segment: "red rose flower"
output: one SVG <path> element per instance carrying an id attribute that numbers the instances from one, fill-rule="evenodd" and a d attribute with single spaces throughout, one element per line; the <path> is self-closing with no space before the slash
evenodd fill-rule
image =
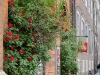
<path id="1" fill-rule="evenodd" d="M 28 19 L 28 22 L 31 23 L 32 23 L 32 18 Z"/>
<path id="2" fill-rule="evenodd" d="M 10 28 L 12 28 L 13 24 L 9 23 L 8 26 Z"/>
<path id="3" fill-rule="evenodd" d="M 35 45 L 35 42 L 32 42 L 33 45 Z"/>
<path id="4" fill-rule="evenodd" d="M 32 61 L 34 59 L 31 57 L 27 59 L 30 61 Z"/>
<path id="5" fill-rule="evenodd" d="M 14 5 L 10 5 L 10 8 L 14 8 Z"/>
<path id="6" fill-rule="evenodd" d="M 8 32 L 7 30 L 6 34 L 10 36 L 12 36 L 12 32 Z"/>
<path id="7" fill-rule="evenodd" d="M 14 59 L 14 57 L 12 56 L 10 56 L 10 60 L 13 61 Z"/>
<path id="8" fill-rule="evenodd" d="M 11 3 L 11 2 L 12 1 L 8 0 L 8 5 Z"/>
<path id="9" fill-rule="evenodd" d="M 32 24 L 31 26 L 30 24 L 30 28 L 33 28 Z"/>
<path id="10" fill-rule="evenodd" d="M 8 59 L 7 55 L 5 58 L 6 62 Z"/>
<path id="11" fill-rule="evenodd" d="M 35 35 L 36 34 L 32 34 L 33 38 Z"/>
<path id="12" fill-rule="evenodd" d="M 63 31 L 64 29 L 63 25 L 62 27 L 61 27 Z"/>
<path id="13" fill-rule="evenodd" d="M 68 30 L 68 28 L 66 28 L 65 32 L 69 31 Z"/>
<path id="14" fill-rule="evenodd" d="M 60 15 L 63 17 L 66 15 L 64 14 Z"/>
<path id="15" fill-rule="evenodd" d="M 23 18 L 24 17 L 24 13 L 22 12 L 20 12 L 20 14 Z"/>
<path id="16" fill-rule="evenodd" d="M 60 25 L 60 22 L 56 22 L 57 25 Z"/>
<path id="17" fill-rule="evenodd" d="M 17 39 L 19 39 L 19 36 L 17 35 L 14 37 Z"/>
<path id="18" fill-rule="evenodd" d="M 8 37 L 5 38 L 6 41 L 10 41 L 10 38 Z"/>
<path id="19" fill-rule="evenodd" d="M 14 50 L 14 46 L 13 47 L 12 45 L 11 50 Z"/>
<path id="20" fill-rule="evenodd" d="M 14 2 L 14 0 L 11 0 L 11 2 Z"/>
<path id="21" fill-rule="evenodd" d="M 12 36 L 12 40 L 16 39 L 15 38 L 15 36 Z"/>
<path id="22" fill-rule="evenodd" d="M 43 36 L 40 36 L 40 38 L 43 38 Z"/>
<path id="23" fill-rule="evenodd" d="M 18 60 L 16 60 L 16 62 L 17 64 Z"/>
<path id="24" fill-rule="evenodd" d="M 36 52 L 34 52 L 33 54 L 35 57 L 36 53 Z"/>
<path id="25" fill-rule="evenodd" d="M 19 53 L 22 54 L 23 52 L 23 50 L 19 50 Z"/>

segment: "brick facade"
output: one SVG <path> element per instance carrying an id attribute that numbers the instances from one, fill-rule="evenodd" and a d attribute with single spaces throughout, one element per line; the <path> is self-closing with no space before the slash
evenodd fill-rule
<path id="1" fill-rule="evenodd" d="M 3 67 L 3 33 L 5 26 L 6 24 L 7 26 L 7 19 L 8 21 L 7 15 L 8 17 L 7 12 L 8 14 L 8 8 L 7 3 L 8 5 L 8 0 L 0 0 L 0 68 L 2 71 Z"/>

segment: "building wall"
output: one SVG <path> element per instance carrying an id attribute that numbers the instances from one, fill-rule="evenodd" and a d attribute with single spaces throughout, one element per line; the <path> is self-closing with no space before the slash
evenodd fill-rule
<path id="1" fill-rule="evenodd" d="M 79 19 L 78 21 L 77 15 L 76 17 L 76 27 L 78 31 L 78 36 L 83 36 L 82 39 L 85 39 L 83 40 L 88 42 L 88 52 L 79 52 L 77 60 L 79 69 L 79 71 L 78 75 L 88 75 L 89 71 L 91 71 L 94 75 L 94 68 L 95 70 L 96 68 L 96 64 L 98 60 L 97 54 L 96 54 L 97 52 L 96 51 L 98 50 L 96 45 L 98 44 L 96 43 L 100 43 L 99 42 L 97 39 L 97 35 L 100 36 L 100 34 L 97 34 L 96 30 L 97 32 L 96 26 L 97 28 L 96 24 L 97 26 L 97 17 L 99 17 L 99 16 L 97 13 L 96 15 L 98 8 L 97 6 L 99 6 L 95 4 L 97 4 L 95 0 L 75 0 L 76 15 L 78 14 L 76 13 L 78 13 L 80 18 Z M 82 18 L 84 21 L 84 27 L 82 27 L 82 20 L 81 22 Z M 95 2 L 94 5 L 94 10 L 93 7 L 93 1 Z M 84 35 L 82 34 L 83 32 L 87 34 Z M 85 38 L 87 37 L 83 37 L 87 35 L 89 37 Z M 79 22 L 79 27 L 77 23 L 77 22 Z M 99 48 L 99 52 L 100 54 L 100 50 Z M 84 28 L 89 27 L 86 29 Z M 96 39 L 93 38 L 96 37 Z M 93 56 L 95 55 L 96 57 Z M 95 58 L 96 60 L 93 59 Z M 99 44 L 97 45 L 99 46 Z M 94 67 L 95 64 L 95 68 Z M 100 22 L 100 19 L 99 20 Z"/>
<path id="2" fill-rule="evenodd" d="M 8 15 L 7 16 L 8 11 L 7 7 L 8 9 L 7 3 L 8 5 L 8 0 L 0 0 L 0 69 L 3 69 L 3 33 L 4 29 L 7 24 L 7 19 L 8 21 L 7 17 Z"/>

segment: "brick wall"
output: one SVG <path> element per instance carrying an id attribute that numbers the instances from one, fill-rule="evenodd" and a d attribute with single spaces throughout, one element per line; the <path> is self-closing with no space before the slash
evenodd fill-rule
<path id="1" fill-rule="evenodd" d="M 51 56 L 51 57 L 50 61 L 46 63 L 45 70 L 45 75 L 59 75 L 61 74 L 56 74 L 57 69 L 55 68 L 57 68 L 56 64 L 57 66 L 56 61 L 56 50 L 50 50 L 49 52 Z M 56 46 L 60 46 L 60 39 L 59 36 L 56 40 Z"/>
<path id="2" fill-rule="evenodd" d="M 56 74 L 57 70 L 57 68 L 56 64 L 57 66 L 56 61 L 56 50 L 53 50 L 49 51 L 49 52 L 51 56 L 51 57 L 50 61 L 46 64 L 45 69 L 45 75 L 62 75 L 60 74 Z M 70 0 L 66 0 L 66 10 L 69 10 L 70 12 Z M 58 36 L 56 40 L 56 46 L 60 46 L 60 37 Z M 64 24 L 65 29 L 67 26 L 68 28 L 69 23 L 70 25 L 70 20 L 66 21 L 66 24 Z M 59 0 L 57 0 L 57 3 L 59 3 Z M 69 15 L 67 14 L 67 16 L 71 16 Z"/>
<path id="3" fill-rule="evenodd" d="M 8 8 L 7 3 L 8 5 L 8 0 L 0 0 L 0 68 L 2 71 L 3 67 L 3 33 L 4 29 L 7 25 L 7 23 L 8 17 L 7 19 Z"/>

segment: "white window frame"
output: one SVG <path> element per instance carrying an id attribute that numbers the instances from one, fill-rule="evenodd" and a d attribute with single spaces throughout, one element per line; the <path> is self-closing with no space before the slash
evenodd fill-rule
<path id="1" fill-rule="evenodd" d="M 89 70 L 91 70 L 91 61 L 89 61 Z"/>
<path id="2" fill-rule="evenodd" d="M 86 61 L 82 60 L 82 66 L 83 64 L 82 69 L 83 74 L 85 71 L 85 62 Z"/>
<path id="3" fill-rule="evenodd" d="M 91 36 L 92 37 L 91 33 L 92 33 L 91 29 L 89 29 L 89 34 L 88 38 L 89 36 L 88 40 L 89 38 L 88 43 L 88 52 L 89 50 L 88 54 L 91 55 L 92 55 L 92 51 L 91 48 L 92 50 L 91 44 L 92 46 L 91 42 L 92 43 L 91 39 L 92 40 Z"/>
<path id="4" fill-rule="evenodd" d="M 90 15 L 90 1 L 92 0 L 88 0 L 87 7 L 88 5 L 88 11 Z"/>
<path id="5" fill-rule="evenodd" d="M 87 0 L 85 0 L 85 5 L 87 8 Z"/>
<path id="6" fill-rule="evenodd" d="M 92 60 L 92 71 L 94 68 L 94 64 Z"/>
<path id="7" fill-rule="evenodd" d="M 78 10 L 77 9 L 76 18 L 76 23 L 77 35 L 78 37 L 80 34 L 80 14 Z M 79 21 L 77 21 L 77 14 L 79 17 Z"/>
<path id="8" fill-rule="evenodd" d="M 86 60 L 86 72 L 88 72 L 88 60 Z"/>
<path id="9" fill-rule="evenodd" d="M 90 0 L 91 2 L 90 3 L 90 7 L 91 19 L 93 19 L 93 2 L 94 1 Z"/>
<path id="10" fill-rule="evenodd" d="M 81 17 L 81 36 L 84 36 L 84 33 L 85 21 L 83 17 Z M 84 24 L 83 25 L 83 23 L 84 23 Z"/>

